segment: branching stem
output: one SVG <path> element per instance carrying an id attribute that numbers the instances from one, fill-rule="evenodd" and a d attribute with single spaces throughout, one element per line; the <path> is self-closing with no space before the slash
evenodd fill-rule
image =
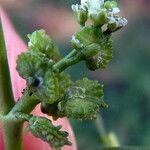
<path id="1" fill-rule="evenodd" d="M 54 63 L 53 70 L 57 72 L 61 72 L 67 68 L 68 67 L 81 61 L 82 59 L 83 61 L 83 57 L 82 53 L 80 53 L 75 50 L 72 51 L 65 57 L 55 64 Z"/>
<path id="2" fill-rule="evenodd" d="M 28 121 L 30 119 L 31 115 L 29 115 L 31 112 L 36 106 L 40 101 L 32 97 L 30 92 L 28 91 L 30 90 L 26 90 L 25 92 L 19 101 L 5 117 L 4 121 L 3 122 L 4 131 L 5 147 L 6 145 L 5 150 L 22 150 L 22 130 L 24 121 Z"/>
<path id="3" fill-rule="evenodd" d="M 31 92 L 27 89 L 27 91 L 26 89 L 23 95 L 20 99 L 18 103 L 16 103 L 16 104 L 12 109 L 8 115 L 9 115 L 13 114 L 17 112 L 17 113 L 19 112 L 27 114 L 31 113 L 36 106 L 36 105 L 40 103 L 41 102 L 33 97 Z"/>

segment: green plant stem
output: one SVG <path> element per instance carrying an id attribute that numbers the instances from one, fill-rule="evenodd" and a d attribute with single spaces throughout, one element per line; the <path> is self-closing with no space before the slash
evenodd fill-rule
<path id="1" fill-rule="evenodd" d="M 9 118 L 3 122 L 3 128 L 4 136 L 5 150 L 22 150 L 22 133 L 23 123 L 19 122 L 18 124 L 18 122 L 14 122 L 10 119 Z"/>
<path id="2" fill-rule="evenodd" d="M 4 134 L 5 150 L 22 150 L 22 133 L 23 125 L 24 121 L 28 121 L 29 117 L 30 117 L 29 115 L 36 106 L 36 105 L 40 103 L 40 101 L 36 99 L 34 99 L 31 95 L 30 91 L 28 90 L 27 89 L 19 101 L 5 117 L 4 121 L 3 122 Z"/>
<path id="3" fill-rule="evenodd" d="M 17 113 L 19 112 L 27 114 L 31 113 L 31 112 L 36 106 L 36 105 L 40 103 L 40 101 L 36 99 L 32 96 L 32 94 L 28 88 L 24 93 L 22 97 L 21 98 L 12 109 L 8 115 L 14 115 L 12 114 Z"/>
<path id="4" fill-rule="evenodd" d="M 115 135 L 111 133 L 112 134 L 107 134 L 105 130 L 102 118 L 99 114 L 97 118 L 95 121 L 95 125 L 99 134 L 100 140 L 102 144 L 106 147 L 114 147 L 119 146 L 119 144 L 118 140 Z"/>
<path id="5" fill-rule="evenodd" d="M 15 103 L 12 90 L 10 75 L 8 63 L 7 58 L 7 53 L 4 40 L 3 32 L 1 22 L 0 23 L 0 92 L 1 96 L 0 101 L 0 107 L 1 111 L 0 112 L 4 113 L 2 114 L 7 114 L 15 104 Z"/>
<path id="6" fill-rule="evenodd" d="M 83 61 L 83 57 L 82 53 L 78 52 L 75 50 L 72 51 L 65 57 L 55 64 L 54 63 L 53 70 L 57 72 L 61 72 L 67 68 L 68 67 L 81 61 L 82 59 Z"/>
<path id="7" fill-rule="evenodd" d="M 75 49 L 73 50 L 66 56 L 55 64 L 53 66 L 53 71 L 57 72 L 61 72 L 67 68 L 68 67 L 81 61 L 86 59 L 87 57 L 91 57 L 97 54 L 97 49 L 95 49 L 95 44 L 91 44 L 89 47 L 89 48 L 84 49 L 84 48 L 81 50 L 75 50 Z"/>
<path id="8" fill-rule="evenodd" d="M 73 49 L 66 57 L 66 58 L 70 58 L 76 55 L 77 54 L 77 50 Z"/>

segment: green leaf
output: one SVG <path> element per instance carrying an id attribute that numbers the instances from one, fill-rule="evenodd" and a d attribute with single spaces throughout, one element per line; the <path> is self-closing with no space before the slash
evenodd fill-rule
<path id="1" fill-rule="evenodd" d="M 65 90 L 71 85 L 71 81 L 69 76 L 63 73 L 58 74 L 53 72 L 52 72 L 51 68 L 53 64 L 53 61 L 51 61 L 47 58 L 46 58 L 44 54 L 38 51 L 30 50 L 25 53 L 23 53 L 18 56 L 17 63 L 17 69 L 21 77 L 22 77 L 27 80 L 27 85 L 30 86 L 30 90 L 32 94 L 35 98 L 40 100 L 49 104 L 51 104 L 55 102 L 59 99 L 64 96 Z"/>
<path id="2" fill-rule="evenodd" d="M 69 75 L 63 72 L 59 74 L 58 73 L 57 77 L 59 85 L 59 96 L 60 98 L 64 97 L 64 95 L 66 91 L 73 83 Z"/>
<path id="3" fill-rule="evenodd" d="M 56 100 L 59 100 L 54 103 L 50 104 L 46 102 L 42 102 L 41 108 L 42 112 L 48 114 L 46 115 L 52 116 L 54 120 L 58 120 L 56 119 L 61 118 L 65 116 L 66 116 L 64 112 L 59 110 L 58 107 L 59 101 L 62 100 L 65 94 L 67 89 L 72 85 L 72 80 L 71 82 L 70 76 L 62 72 L 62 73 L 55 75 L 56 78 L 57 76 L 58 82 L 58 86 L 60 86 L 56 88 L 59 88 L 54 90 L 54 92 L 55 92 L 59 90 L 59 95 Z M 49 89 L 48 92 L 50 91 Z"/>
<path id="4" fill-rule="evenodd" d="M 68 133 L 64 131 L 60 131 L 60 130 L 62 126 L 57 126 L 55 127 L 49 119 L 43 117 L 39 117 L 33 116 L 29 121 L 29 129 L 32 134 L 36 137 L 41 139 L 49 144 L 51 147 L 57 149 L 55 150 L 60 150 L 62 146 L 66 145 L 70 145 L 72 144 L 68 141 L 67 136 L 68 138 Z"/>
<path id="5" fill-rule="evenodd" d="M 118 7 L 117 6 L 117 2 L 115 1 L 107 1 L 104 3 L 104 7 L 107 9 L 110 9 Z"/>
<path id="6" fill-rule="evenodd" d="M 71 81 L 69 76 L 64 73 L 58 74 L 53 72 L 49 69 L 45 74 L 43 78 L 42 79 L 42 84 L 37 87 L 32 87 L 33 95 L 36 99 L 40 99 L 43 102 L 50 104 L 54 103 L 58 101 L 64 96 L 65 92 L 71 85 Z"/>
<path id="7" fill-rule="evenodd" d="M 58 60 L 60 58 L 60 54 L 58 50 L 54 44 L 52 42 L 51 38 L 46 34 L 45 30 L 41 29 L 41 30 L 34 31 L 32 34 L 28 34 L 29 41 L 28 44 L 29 49 L 32 49 L 36 51 L 40 51 L 40 52 L 45 54 L 46 56 L 47 57 L 54 60 Z"/>
<path id="8" fill-rule="evenodd" d="M 79 119 L 95 119 L 98 112 L 100 108 L 108 106 L 104 103 L 103 98 L 103 86 L 98 83 L 98 81 L 96 81 L 88 80 L 87 78 L 83 78 L 83 80 L 79 80 L 74 83 L 68 90 L 65 98 L 65 102 L 59 102 L 62 103 L 62 107 L 60 107 L 60 110 L 64 110 L 67 116 Z"/>
<path id="9" fill-rule="evenodd" d="M 96 70 L 102 68 L 102 69 L 106 68 L 108 64 L 113 57 L 112 50 L 112 41 L 109 36 L 105 36 L 103 43 L 106 43 L 102 45 L 102 50 L 98 52 L 95 56 L 87 58 L 86 61 L 86 66 L 91 70 Z"/>
<path id="10" fill-rule="evenodd" d="M 51 104 L 55 102 L 59 99 L 59 85 L 57 77 L 55 73 L 54 73 L 49 69 L 45 74 L 45 76 L 43 78 L 43 83 L 37 87 L 32 87 L 33 95 L 35 98 L 41 100 L 43 102 L 45 102 Z"/>
<path id="11" fill-rule="evenodd" d="M 36 52 L 32 50 L 30 50 L 25 53 L 21 53 L 18 57 L 17 62 L 17 66 L 16 68 L 19 73 L 19 74 L 22 78 L 27 79 L 30 77 L 33 77 L 33 79 L 35 75 L 38 76 L 43 76 L 45 72 L 45 71 L 49 65 L 50 63 L 49 59 L 46 58 L 44 54 L 40 52 Z"/>
<path id="12" fill-rule="evenodd" d="M 80 30 L 82 31 L 77 32 L 73 37 L 71 42 L 73 47 L 80 51 L 85 55 L 86 59 L 86 63 L 88 68 L 92 70 L 95 70 L 101 68 L 105 68 L 109 62 L 112 58 L 112 45 L 111 34 L 106 34 L 101 31 L 101 29 L 92 27 L 85 27 Z"/>

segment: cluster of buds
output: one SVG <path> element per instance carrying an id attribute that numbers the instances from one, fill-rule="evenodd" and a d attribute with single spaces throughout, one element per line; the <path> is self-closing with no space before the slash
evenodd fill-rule
<path id="1" fill-rule="evenodd" d="M 81 26 L 80 31 L 76 32 L 73 36 L 71 42 L 72 45 L 76 50 L 81 52 L 84 56 L 85 62 L 86 62 L 86 66 L 91 70 L 96 70 L 102 68 L 106 68 L 107 65 L 112 58 L 113 54 L 112 53 L 112 42 L 111 38 L 112 32 L 114 32 L 118 30 L 127 24 L 127 20 L 119 15 L 118 14 L 120 10 L 119 9 L 116 2 L 114 1 L 108 1 L 104 2 L 104 0 L 83 0 L 80 5 L 77 4 L 72 6 L 72 9 L 76 18 L 78 22 Z M 90 23 L 85 24 L 89 19 Z"/>
<path id="2" fill-rule="evenodd" d="M 77 20 L 81 26 L 84 26 L 86 22 L 88 19 L 91 20 L 92 24 L 97 27 L 102 27 L 102 28 L 104 32 L 107 31 L 113 32 L 121 28 L 127 24 L 127 20 L 124 18 L 119 16 L 118 14 L 120 11 L 118 7 L 117 6 L 117 2 L 113 1 L 108 1 L 104 2 L 104 0 L 82 0 L 80 5 L 77 4 L 72 6 L 73 11 L 75 16 Z"/>

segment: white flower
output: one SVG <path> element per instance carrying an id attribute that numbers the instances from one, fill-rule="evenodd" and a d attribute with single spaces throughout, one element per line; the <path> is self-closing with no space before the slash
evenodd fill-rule
<path id="1" fill-rule="evenodd" d="M 126 18 L 122 18 L 121 20 L 120 18 L 119 25 L 119 26 L 123 26 L 122 27 L 127 25 L 128 21 Z"/>
<path id="2" fill-rule="evenodd" d="M 112 9 L 112 11 L 115 15 L 116 14 L 120 12 L 120 9 L 117 7 L 116 7 Z"/>
<path id="3" fill-rule="evenodd" d="M 91 5 L 94 6 L 94 9 L 96 5 L 96 8 L 100 7 L 103 3 L 104 5 L 104 0 L 81 0 L 81 5 L 83 6 L 87 6 Z"/>
<path id="4" fill-rule="evenodd" d="M 101 7 L 104 3 L 104 0 L 88 0 L 87 4 L 88 6 L 89 14 L 97 14 L 99 11 L 100 13 Z"/>
<path id="5" fill-rule="evenodd" d="M 81 5 L 86 5 L 84 4 L 88 3 L 88 0 L 81 0 Z"/>

